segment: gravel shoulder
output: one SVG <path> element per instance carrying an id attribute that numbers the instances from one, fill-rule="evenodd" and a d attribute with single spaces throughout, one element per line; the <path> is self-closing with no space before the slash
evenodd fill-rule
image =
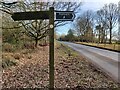
<path id="1" fill-rule="evenodd" d="M 66 46 L 62 44 L 57 43 L 57 45 L 55 42 L 55 88 L 118 88 L 118 83 L 114 82 L 111 78 L 107 76 L 98 69 L 95 68 L 91 63 L 86 60 L 86 58 L 81 55 L 77 54 L 77 53 Z M 47 45 L 45 48 L 41 47 L 39 47 L 31 53 L 26 54 L 22 52 L 19 53 L 21 57 L 20 58 L 18 61 L 18 65 L 4 69 L 3 68 L 2 83 L 2 87 L 5 88 L 48 88 L 49 86 L 49 48 Z M 13 54 L 6 54 L 12 57 L 15 55 Z"/>

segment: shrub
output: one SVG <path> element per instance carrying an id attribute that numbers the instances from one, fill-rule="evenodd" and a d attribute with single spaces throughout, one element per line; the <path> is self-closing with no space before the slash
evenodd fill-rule
<path id="1" fill-rule="evenodd" d="M 23 46 L 23 48 L 28 49 L 35 49 L 35 47 L 34 43 L 25 43 Z"/>
<path id="2" fill-rule="evenodd" d="M 32 56 L 30 55 L 29 54 L 27 58 L 29 59 L 32 59 Z"/>
<path id="3" fill-rule="evenodd" d="M 14 56 L 14 58 L 19 60 L 21 57 L 22 56 L 18 53 L 17 52 Z"/>
<path id="4" fill-rule="evenodd" d="M 9 52 L 14 52 L 15 51 L 13 46 L 12 45 L 8 43 L 4 43 L 2 49 L 4 50 L 2 51 Z"/>
<path id="5" fill-rule="evenodd" d="M 25 54 L 33 53 L 35 51 L 32 49 L 25 49 L 20 53 Z"/>
<path id="6" fill-rule="evenodd" d="M 8 59 L 3 59 L 5 60 L 2 60 L 2 68 L 6 68 L 12 66 L 16 66 L 17 64 L 18 63 Z"/>

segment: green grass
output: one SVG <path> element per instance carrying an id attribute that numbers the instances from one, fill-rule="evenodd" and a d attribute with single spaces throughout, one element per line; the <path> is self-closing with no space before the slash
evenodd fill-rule
<path id="1" fill-rule="evenodd" d="M 2 62 L 2 68 L 7 68 L 11 66 L 16 66 L 17 64 L 17 62 L 7 59 L 3 59 Z"/>
<path id="2" fill-rule="evenodd" d="M 78 56 L 78 53 L 66 45 L 63 44 L 56 41 L 55 42 L 55 49 L 57 49 L 61 55 L 66 56 L 73 56 L 74 57 Z"/>
<path id="3" fill-rule="evenodd" d="M 16 66 L 18 64 L 16 60 L 12 57 L 11 57 L 10 53 L 8 54 L 9 53 L 4 54 L 6 53 L 2 53 L 2 58 L 1 62 L 3 70 L 4 68 L 8 68 L 12 66 Z"/>

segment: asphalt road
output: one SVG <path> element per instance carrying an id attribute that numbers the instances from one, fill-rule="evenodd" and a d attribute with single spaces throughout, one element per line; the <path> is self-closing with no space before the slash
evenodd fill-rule
<path id="1" fill-rule="evenodd" d="M 93 64 L 99 68 L 111 77 L 118 82 L 120 82 L 120 61 L 118 57 L 120 53 L 106 50 L 101 49 L 93 47 L 83 45 L 67 42 L 60 42 L 65 44 L 67 45 L 76 51 L 77 51 L 81 54 L 82 54 L 87 58 L 88 58 L 89 61 L 93 63 Z"/>

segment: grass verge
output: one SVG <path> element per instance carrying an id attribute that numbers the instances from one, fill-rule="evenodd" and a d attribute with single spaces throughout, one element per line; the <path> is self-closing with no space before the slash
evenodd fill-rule
<path id="1" fill-rule="evenodd" d="M 80 42 L 76 42 L 76 44 L 80 44 L 87 45 L 100 48 L 109 50 L 119 52 L 120 50 L 120 44 L 104 44 L 96 43 L 92 43 Z"/>

